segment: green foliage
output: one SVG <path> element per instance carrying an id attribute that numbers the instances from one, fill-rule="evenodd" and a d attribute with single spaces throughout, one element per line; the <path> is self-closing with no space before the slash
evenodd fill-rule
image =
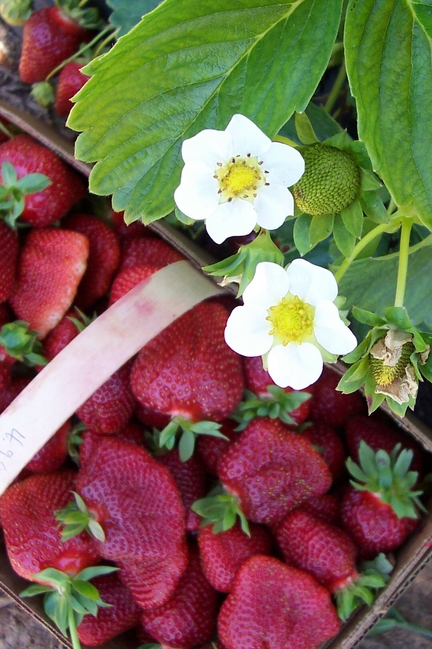
<path id="1" fill-rule="evenodd" d="M 324 4 L 317 0 L 288 1 L 230 0 L 191 2 L 187 0 L 165 0 L 130 32 L 119 40 L 109 53 L 92 61 L 84 70 L 91 77 L 77 96 L 77 102 L 70 115 L 68 125 L 75 130 L 84 132 L 77 139 L 76 156 L 82 160 L 96 163 L 90 177 L 90 190 L 97 194 L 113 194 L 113 205 L 116 210 L 124 210 L 127 223 L 142 217 L 145 224 L 167 215 L 174 208 L 173 193 L 180 180 L 181 161 L 180 152 L 182 140 L 190 137 L 205 128 L 225 128 L 233 114 L 238 112 L 252 118 L 269 136 L 273 137 L 294 112 L 305 109 L 327 65 L 341 16 L 342 0 L 329 0 Z"/>
<path id="2" fill-rule="evenodd" d="M 430 4 L 420 3 L 407 0 L 350 0 L 346 16 L 345 37 L 346 65 L 352 91 L 357 103 L 359 137 L 365 143 L 375 170 L 383 180 L 399 207 L 405 206 L 412 210 L 428 228 L 432 230 L 432 159 L 430 155 L 430 138 L 426 137 L 432 122 L 432 105 L 431 26 L 432 22 Z"/>
<path id="3" fill-rule="evenodd" d="M 142 17 L 154 9 L 160 4 L 161 0 L 135 0 L 132 2 L 129 0 L 107 0 L 108 6 L 113 9 L 109 19 L 112 25 L 114 25 L 118 30 L 117 35 L 118 37 L 122 36 L 131 30 L 135 25 L 139 23 Z"/>

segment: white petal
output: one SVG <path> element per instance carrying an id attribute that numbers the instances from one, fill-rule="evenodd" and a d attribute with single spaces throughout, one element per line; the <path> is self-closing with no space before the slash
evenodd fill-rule
<path id="1" fill-rule="evenodd" d="M 269 172 L 266 176 L 270 182 L 284 185 L 285 187 L 289 187 L 296 183 L 304 173 L 305 165 L 302 155 L 294 148 L 281 143 L 276 142 L 271 145 L 270 149 L 263 154 L 263 169 Z"/>
<path id="2" fill-rule="evenodd" d="M 301 390 L 311 385 L 318 379 L 321 374 L 323 366 L 323 362 L 321 354 L 318 348 L 309 343 L 304 343 L 300 344 L 292 342 L 286 346 L 280 345 L 274 347 L 268 354 L 268 371 L 271 377 L 276 384 L 284 388 L 288 386 L 296 390 Z"/>
<path id="3" fill-rule="evenodd" d="M 232 137 L 233 147 L 233 156 L 239 155 L 244 158 L 248 153 L 254 156 L 260 156 L 271 147 L 271 141 L 253 122 L 243 115 L 237 114 L 232 117 L 225 131 Z"/>
<path id="4" fill-rule="evenodd" d="M 219 201 L 219 197 L 218 193 L 219 185 L 218 181 L 214 178 L 212 170 L 206 165 L 200 162 L 189 162 L 184 166 L 181 177 L 181 183 L 174 193 L 174 199 L 179 209 L 185 214 L 193 219 L 204 219 L 214 212 L 218 205 Z"/>
<path id="5" fill-rule="evenodd" d="M 337 307 L 331 302 L 324 301 L 319 303 L 316 307 L 314 322 L 314 331 L 316 339 L 321 346 L 332 354 L 345 354 L 351 352 L 357 345 L 357 341 L 354 335 L 341 319 Z"/>
<path id="6" fill-rule="evenodd" d="M 216 210 L 206 219 L 206 228 L 209 235 L 216 243 L 220 244 L 227 238 L 233 236 L 241 236 L 249 234 L 254 228 L 256 224 L 256 213 L 253 206 L 250 202 L 239 199 L 233 199 L 232 201 L 217 205 Z"/>
<path id="7" fill-rule="evenodd" d="M 332 273 L 328 270 L 310 263 L 303 259 L 296 259 L 290 265 L 287 270 L 290 280 L 291 292 L 299 297 L 306 302 L 314 306 L 321 300 L 327 300 L 332 302 L 336 299 L 338 292 L 337 283 Z"/>
<path id="8" fill-rule="evenodd" d="M 182 156 L 185 163 L 193 161 L 200 161 L 206 164 L 213 170 L 215 170 L 218 162 L 225 164 L 233 154 L 232 149 L 232 140 L 230 135 L 225 131 L 220 131 L 212 129 L 206 129 L 191 138 L 184 141 L 182 145 Z"/>
<path id="9" fill-rule="evenodd" d="M 252 308 L 254 307 L 239 306 L 232 311 L 227 321 L 225 332 L 225 342 L 236 352 L 245 356 L 259 356 L 266 353 L 270 348 L 274 338 L 268 334 L 272 326 L 266 319 L 266 311 Z"/>
<path id="10" fill-rule="evenodd" d="M 245 304 L 252 305 L 260 308 L 267 309 L 272 306 L 278 304 L 282 298 L 289 292 L 289 281 L 287 273 L 283 267 L 273 262 L 261 262 L 257 265 L 254 277 L 243 293 L 243 300 Z"/>
<path id="11" fill-rule="evenodd" d="M 259 189 L 257 197 L 254 201 L 254 205 L 257 215 L 257 223 L 262 227 L 270 230 L 279 228 L 284 222 L 286 217 L 294 214 L 294 201 L 292 195 L 286 187 L 276 184 L 271 184 L 268 186 L 264 186 Z"/>

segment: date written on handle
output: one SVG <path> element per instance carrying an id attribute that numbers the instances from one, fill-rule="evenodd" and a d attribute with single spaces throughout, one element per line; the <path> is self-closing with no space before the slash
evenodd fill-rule
<path id="1" fill-rule="evenodd" d="M 24 446 L 25 442 L 25 436 L 13 427 L 10 432 L 5 433 L 0 440 L 0 471 L 7 471 L 9 462 L 13 457 L 15 452 Z"/>

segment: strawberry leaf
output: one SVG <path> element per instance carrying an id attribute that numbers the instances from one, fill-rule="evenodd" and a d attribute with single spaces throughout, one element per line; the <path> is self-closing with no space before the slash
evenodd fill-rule
<path id="1" fill-rule="evenodd" d="M 136 0 L 132 3 L 128 0 L 107 0 L 107 3 L 113 10 L 109 18 L 111 24 L 118 28 L 117 37 L 122 36 L 131 30 L 135 25 L 139 23 L 143 15 L 148 13 L 157 7 L 161 0 Z"/>
<path id="2" fill-rule="evenodd" d="M 116 211 L 124 210 L 126 223 L 141 218 L 147 224 L 170 213 L 174 207 L 173 194 L 180 181 L 181 163 L 180 150 L 182 141 L 205 128 L 224 129 L 234 113 L 242 113 L 251 119 L 272 138 L 294 112 L 305 109 L 328 63 L 341 18 L 342 0 L 328 0 L 325 4 L 317 0 L 244 0 L 240 3 L 228 0 L 193 2 L 189 0 L 166 0 L 121 38 L 107 54 L 93 60 L 83 71 L 91 77 L 75 98 L 76 102 L 67 122 L 72 129 L 83 132 L 76 142 L 76 154 L 79 159 L 96 163 L 90 175 L 90 191 L 103 195 L 113 194 L 113 206 Z M 262 100 L 257 100 L 257 86 Z"/>

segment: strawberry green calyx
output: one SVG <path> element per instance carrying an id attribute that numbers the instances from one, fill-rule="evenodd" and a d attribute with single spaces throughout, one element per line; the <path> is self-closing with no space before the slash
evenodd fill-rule
<path id="1" fill-rule="evenodd" d="M 0 346 L 11 356 L 24 363 L 29 366 L 44 365 L 48 363 L 47 359 L 42 355 L 42 344 L 37 340 L 38 333 L 30 330 L 27 322 L 18 320 L 13 322 L 5 324 L 0 330 Z"/>
<path id="2" fill-rule="evenodd" d="M 238 516 L 240 520 L 241 530 L 250 537 L 249 523 L 246 517 L 240 508 L 237 498 L 232 494 L 226 491 L 221 485 L 217 485 L 206 497 L 195 501 L 191 507 L 192 510 L 203 518 L 201 526 L 213 525 L 213 533 L 226 531 L 234 526 Z"/>
<path id="3" fill-rule="evenodd" d="M 247 286 L 253 278 L 258 263 L 265 261 L 276 263 L 280 265 L 284 265 L 284 255 L 271 238 L 269 231 L 266 230 L 259 233 L 257 237 L 251 242 L 240 247 L 237 253 L 223 260 L 212 265 L 203 267 L 203 270 L 211 276 L 223 277 L 221 284 L 224 286 L 231 282 L 235 282 L 239 284 L 237 297 L 241 296 Z"/>
<path id="4" fill-rule="evenodd" d="M 75 325 L 77 329 L 80 333 L 88 326 L 98 318 L 97 313 L 96 312 L 90 317 L 85 314 L 79 309 L 75 306 L 75 310 L 78 316 L 77 318 L 71 316 L 67 316 L 67 319 L 71 321 Z"/>
<path id="5" fill-rule="evenodd" d="M 32 0 L 3 0 L 0 4 L 0 17 L 8 24 L 15 27 L 18 26 L 22 26 L 32 13 Z"/>
<path id="6" fill-rule="evenodd" d="M 180 459 L 185 462 L 192 457 L 195 447 L 196 435 L 207 435 L 227 439 L 227 437 L 218 431 L 222 425 L 211 421 L 193 422 L 182 417 L 178 416 L 173 418 L 167 426 L 160 432 L 158 444 L 160 448 L 173 449 L 175 445 L 177 437 L 179 436 L 179 442 L 178 447 Z"/>
<path id="7" fill-rule="evenodd" d="M 82 436 L 83 432 L 87 430 L 87 426 L 82 422 L 80 422 L 74 426 L 70 432 L 68 438 L 68 454 L 69 456 L 77 466 L 80 466 L 80 462 L 79 449 L 83 441 Z"/>
<path id="8" fill-rule="evenodd" d="M 244 394 L 244 399 L 238 406 L 231 417 L 240 423 L 236 430 L 240 431 L 245 429 L 250 422 L 257 417 L 268 417 L 272 419 L 278 418 L 285 423 L 292 426 L 297 426 L 296 421 L 289 415 L 312 396 L 305 392 L 286 392 L 284 389 L 274 385 L 270 385 L 266 387 L 269 393 L 269 397 L 260 398 L 250 391 L 246 390 Z"/>
<path id="9" fill-rule="evenodd" d="M 385 587 L 387 579 L 375 569 L 369 569 L 361 574 L 350 584 L 337 590 L 335 594 L 337 606 L 338 614 L 341 620 L 345 621 L 357 607 L 364 603 L 368 605 L 372 605 L 376 597 L 377 591 Z"/>
<path id="10" fill-rule="evenodd" d="M 360 191 L 361 183 L 361 174 L 359 166 L 349 152 L 321 143 L 317 143 L 310 146 L 302 147 L 300 151 L 305 161 L 305 172 L 298 182 L 293 186 L 293 192 L 298 208 L 304 212 L 313 216 L 323 216 L 337 213 L 349 206 L 357 197 Z"/>
<path id="11" fill-rule="evenodd" d="M 46 108 L 50 107 L 54 103 L 55 99 L 55 91 L 53 86 L 49 82 L 45 81 L 41 81 L 33 84 L 32 86 L 31 95 L 39 106 Z"/>
<path id="12" fill-rule="evenodd" d="M 112 606 L 101 600 L 98 590 L 88 581 L 98 576 L 105 575 L 118 570 L 118 568 L 109 566 L 97 566 L 84 569 L 74 577 L 68 575 L 54 568 L 48 568 L 32 576 L 42 583 L 34 584 L 25 589 L 19 596 L 28 597 L 44 593 L 44 609 L 49 618 L 54 622 L 66 638 L 69 632 L 74 649 L 82 649 L 77 633 L 77 628 L 86 614 L 97 615 L 98 608 Z"/>
<path id="13" fill-rule="evenodd" d="M 23 212 L 25 205 L 25 196 L 42 191 L 52 184 L 50 179 L 45 175 L 37 173 L 28 174 L 19 180 L 15 169 L 10 162 L 4 161 L 1 168 L 2 182 L 0 186 L 0 215 L 11 228 L 15 228 L 17 219 Z"/>
<path id="14" fill-rule="evenodd" d="M 359 466 L 349 457 L 346 463 L 348 470 L 355 479 L 350 481 L 353 487 L 361 491 L 368 491 L 378 496 L 381 501 L 389 505 L 398 517 L 418 518 L 419 510 L 426 511 L 419 498 L 423 491 L 413 489 L 417 481 L 418 473 L 409 469 L 413 455 L 413 451 L 409 449 L 402 449 L 398 443 L 390 454 L 381 449 L 376 452 L 362 440 L 359 449 Z"/>
<path id="15" fill-rule="evenodd" d="M 97 30 L 104 26 L 98 9 L 93 7 L 84 7 L 88 0 L 55 0 L 55 4 L 59 7 L 64 15 L 86 29 L 91 30 Z"/>
<path id="16" fill-rule="evenodd" d="M 61 540 L 65 541 L 79 534 L 85 530 L 93 537 L 101 542 L 105 542 L 105 533 L 100 523 L 96 521 L 87 507 L 84 501 L 78 493 L 72 492 L 75 500 L 70 503 L 61 510 L 58 510 L 54 515 L 59 522 L 59 526 L 63 527 L 61 534 Z"/>

